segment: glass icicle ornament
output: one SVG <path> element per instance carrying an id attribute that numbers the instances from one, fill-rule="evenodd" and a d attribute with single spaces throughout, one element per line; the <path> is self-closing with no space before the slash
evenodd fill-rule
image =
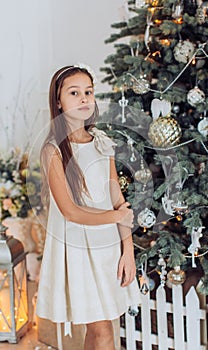
<path id="1" fill-rule="evenodd" d="M 147 276 L 147 258 L 145 261 L 144 267 L 142 263 L 141 269 L 139 275 L 139 282 L 140 292 L 144 295 L 146 295 L 149 291 L 149 278 Z"/>
<path id="2" fill-rule="evenodd" d="M 174 269 L 169 271 L 167 275 L 167 278 L 170 283 L 174 285 L 178 285 L 183 284 L 186 278 L 186 275 L 184 271 L 180 269 L 180 266 L 176 266 L 175 268 L 174 266 Z"/>
<path id="3" fill-rule="evenodd" d="M 127 142 L 127 143 L 130 148 L 131 153 L 130 160 L 131 162 L 135 162 L 137 159 L 135 153 L 134 146 L 133 148 L 134 142 L 134 140 L 130 137 L 128 137 Z"/>
<path id="4" fill-rule="evenodd" d="M 165 287 L 163 286 L 165 286 L 167 271 L 166 270 L 166 263 L 161 253 L 160 255 L 159 253 L 158 266 L 160 266 L 160 271 L 158 271 L 158 273 L 160 276 L 160 282 L 161 286 Z"/>

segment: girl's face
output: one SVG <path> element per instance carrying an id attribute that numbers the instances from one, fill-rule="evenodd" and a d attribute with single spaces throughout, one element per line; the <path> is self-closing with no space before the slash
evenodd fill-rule
<path id="1" fill-rule="evenodd" d="M 65 114 L 66 118 L 69 123 L 76 120 L 83 121 L 87 120 L 93 113 L 95 108 L 95 104 L 94 89 L 90 78 L 84 73 L 80 72 L 66 78 L 65 79 L 62 86 L 58 103 L 58 108 L 62 108 L 62 110 Z"/>

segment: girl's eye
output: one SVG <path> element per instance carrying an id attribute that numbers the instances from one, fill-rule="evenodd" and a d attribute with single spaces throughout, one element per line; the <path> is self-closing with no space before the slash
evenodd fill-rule
<path id="1" fill-rule="evenodd" d="M 78 92 L 76 91 L 72 91 L 71 93 L 72 95 L 77 96 L 78 94 Z"/>
<path id="2" fill-rule="evenodd" d="M 86 91 L 86 95 L 90 95 L 94 93 L 91 91 Z"/>

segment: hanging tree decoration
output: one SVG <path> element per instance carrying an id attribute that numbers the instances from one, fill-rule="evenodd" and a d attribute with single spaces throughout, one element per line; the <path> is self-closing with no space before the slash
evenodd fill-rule
<path id="1" fill-rule="evenodd" d="M 177 187 L 179 191 L 178 195 L 178 199 L 177 201 L 172 203 L 172 207 L 174 211 L 176 214 L 181 216 L 185 214 L 187 212 L 188 208 L 188 206 L 183 202 L 179 198 L 183 188 L 183 186 L 188 177 L 193 176 L 193 174 L 189 174 L 188 170 L 184 167 L 183 168 L 179 170 L 180 174 L 180 178 L 178 183 L 176 185 L 176 189 Z M 181 170 L 183 169 L 185 175 L 183 179 L 181 175 Z"/>
<path id="2" fill-rule="evenodd" d="M 137 82 L 134 82 L 132 87 L 133 91 L 137 94 L 144 94 L 148 92 L 150 87 L 150 85 L 149 81 L 144 78 L 147 76 L 143 75 L 140 75 L 140 78 L 135 81 Z"/>
<path id="3" fill-rule="evenodd" d="M 205 137 L 207 137 L 208 133 L 208 118 L 206 116 L 206 109 L 204 112 L 204 118 L 198 123 L 197 128 L 200 133 Z"/>
<path id="4" fill-rule="evenodd" d="M 146 274 L 147 268 L 147 257 L 145 260 L 145 264 L 143 265 L 142 263 L 139 275 L 139 282 L 140 292 L 145 295 L 148 293 L 150 288 L 149 287 L 149 278 L 147 276 L 147 272 Z"/>
<path id="5" fill-rule="evenodd" d="M 133 91 L 137 94 L 142 94 L 140 95 L 147 93 L 150 89 L 150 84 L 148 80 L 146 78 L 145 80 L 146 76 L 145 74 L 140 74 L 140 76 L 141 77 L 137 78 L 130 73 L 128 71 L 127 75 L 131 76 L 132 80 L 132 85 L 131 87 Z"/>
<path id="6" fill-rule="evenodd" d="M 122 109 L 122 115 L 121 119 L 122 123 L 125 123 L 126 121 L 125 112 L 125 108 L 126 108 L 128 104 L 128 100 L 125 97 L 124 93 L 124 89 L 122 87 L 122 98 L 118 101 L 119 103 L 119 105 Z"/>
<path id="7" fill-rule="evenodd" d="M 182 132 L 179 124 L 174 118 L 169 115 L 166 116 L 157 118 L 151 123 L 149 128 L 148 135 L 149 138 L 152 142 L 153 146 L 164 148 L 168 147 L 169 146 L 175 145 L 179 143 Z"/>
<path id="8" fill-rule="evenodd" d="M 147 17 L 146 22 L 147 24 L 144 36 L 144 40 L 146 47 L 149 53 L 150 51 L 149 45 L 150 39 L 150 28 L 153 24 L 152 18 L 154 13 L 154 8 L 149 8 L 151 9 L 148 9 L 147 13 Z"/>
<path id="9" fill-rule="evenodd" d="M 165 193 L 163 197 L 162 198 L 162 205 L 164 210 L 167 215 L 174 216 L 173 201 L 174 203 L 173 199 L 170 198 L 170 183 L 169 185 L 170 177 L 172 172 L 173 162 L 173 158 L 169 156 L 167 156 L 166 155 L 165 160 L 163 163 L 163 169 L 165 176 L 166 181 L 168 185 Z M 169 167 L 167 165 L 169 159 L 170 164 Z"/>
<path id="10" fill-rule="evenodd" d="M 160 266 L 160 271 L 157 272 L 160 274 L 160 282 L 161 286 L 165 287 L 163 286 L 165 286 L 167 271 L 166 270 L 166 263 L 161 253 L 159 255 L 158 265 Z"/>
<path id="11" fill-rule="evenodd" d="M 128 176 L 124 175 L 122 171 L 120 171 L 119 174 L 118 179 L 120 187 L 122 192 L 126 192 L 128 189 L 130 181 L 131 182 Z"/>
<path id="12" fill-rule="evenodd" d="M 156 217 L 154 212 L 147 208 L 146 208 L 140 212 L 137 217 L 137 222 L 139 226 L 144 228 L 144 233 L 146 230 L 146 229 L 151 227 L 155 224 L 156 220 Z"/>
<path id="13" fill-rule="evenodd" d="M 179 19 L 182 17 L 183 10 L 183 6 L 182 2 L 180 2 L 178 3 L 174 5 L 173 4 L 172 11 L 172 16 L 173 18 L 178 20 Z"/>
<path id="14" fill-rule="evenodd" d="M 197 0 L 197 8 L 195 16 L 198 24 L 202 25 L 203 23 L 204 25 L 208 12 L 205 10 L 208 9 L 208 2 L 204 2 L 201 0 Z"/>
<path id="15" fill-rule="evenodd" d="M 180 40 L 173 50 L 175 59 L 179 62 L 186 63 L 187 63 L 192 56 L 194 52 L 195 48 L 195 45 L 187 39 L 188 40 Z"/>
<path id="16" fill-rule="evenodd" d="M 159 116 L 163 116 L 163 117 L 167 115 L 171 112 L 171 105 L 170 101 L 165 100 L 161 98 L 160 99 L 156 98 L 154 98 L 151 103 L 151 111 L 153 120 L 157 119 Z"/>
<path id="17" fill-rule="evenodd" d="M 135 153 L 134 146 L 133 148 L 134 142 L 134 141 L 130 136 L 127 141 L 128 146 L 130 147 L 131 153 L 130 160 L 131 162 L 135 162 L 137 159 Z"/>
<path id="18" fill-rule="evenodd" d="M 206 102 L 205 101 L 205 93 L 201 90 L 199 89 L 197 85 L 195 87 L 188 92 L 187 97 L 187 101 L 191 106 L 196 107 L 198 104 Z"/>
<path id="19" fill-rule="evenodd" d="M 205 20 L 206 18 L 204 10 L 202 6 L 199 6 L 197 9 L 195 17 L 196 17 L 197 23 L 201 25 L 205 23 Z"/>
<path id="20" fill-rule="evenodd" d="M 137 181 L 142 183 L 143 185 L 143 191 L 145 191 L 146 186 L 148 182 L 152 176 L 152 173 L 148 167 L 144 167 L 144 163 L 143 158 L 141 158 L 141 162 L 140 164 L 141 168 L 135 172 L 134 177 Z"/>
<path id="21" fill-rule="evenodd" d="M 206 227 L 203 226 L 199 227 L 194 227 L 192 228 L 191 237 L 192 242 L 190 246 L 188 248 L 189 253 L 191 253 L 192 257 L 192 267 L 195 268 L 196 266 L 195 259 L 195 255 L 196 257 L 198 253 L 198 249 L 202 246 L 201 245 L 199 241 L 199 240 L 202 236 L 202 230 Z"/>
<path id="22" fill-rule="evenodd" d="M 135 154 L 135 150 L 133 145 L 135 144 L 135 141 L 124 131 L 117 130 L 117 132 L 121 134 L 127 138 L 127 145 L 129 146 L 131 153 L 130 160 L 131 162 L 135 162 L 137 159 L 136 155 Z"/>
<path id="23" fill-rule="evenodd" d="M 174 285 L 179 285 L 183 284 L 186 278 L 186 275 L 184 271 L 180 269 L 180 266 L 175 266 L 174 269 L 169 271 L 167 275 L 167 278 L 168 282 Z"/>
<path id="24" fill-rule="evenodd" d="M 129 307 L 128 312 L 130 316 L 135 317 L 139 314 L 139 310 L 137 305 L 133 305 Z"/>

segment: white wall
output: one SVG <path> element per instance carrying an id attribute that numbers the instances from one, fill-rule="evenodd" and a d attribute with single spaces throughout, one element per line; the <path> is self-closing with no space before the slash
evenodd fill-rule
<path id="1" fill-rule="evenodd" d="M 1 49 L 0 64 L 0 151 L 9 149 L 17 146 L 23 149 L 31 145 L 39 131 L 48 122 L 48 88 L 51 77 L 55 70 L 66 64 L 81 62 L 91 66 L 94 70 L 98 79 L 98 91 L 105 91 L 109 87 L 100 83 L 102 76 L 99 70 L 107 56 L 113 52 L 113 45 L 103 43 L 113 31 L 111 24 L 121 20 L 120 9 L 125 0 L 107 0 L 103 1 L 95 0 L 17 0 L 1 0 L 0 23 L 0 45 Z"/>

